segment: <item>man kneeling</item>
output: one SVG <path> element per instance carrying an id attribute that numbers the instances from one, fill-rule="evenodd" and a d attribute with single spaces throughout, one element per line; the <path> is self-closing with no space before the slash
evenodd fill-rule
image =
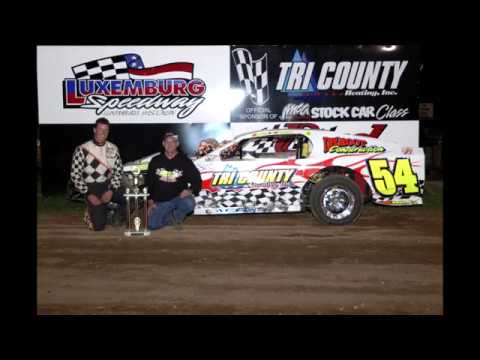
<path id="1" fill-rule="evenodd" d="M 152 159 L 149 165 L 145 183 L 148 188 L 150 195 L 148 202 L 148 228 L 151 230 L 158 229 L 170 224 L 175 225 L 181 224 L 189 213 L 193 212 L 195 205 L 194 195 L 198 195 L 201 187 L 201 176 L 191 159 L 178 150 L 179 144 L 178 135 L 171 133 L 165 133 L 163 140 L 164 153 L 158 155 Z"/>
<path id="2" fill-rule="evenodd" d="M 105 118 L 98 118 L 93 129 L 93 139 L 86 142 L 76 148 L 72 159 L 71 170 L 71 180 L 78 191 L 86 196 L 87 209 L 84 215 L 84 220 L 89 229 L 96 231 L 104 230 L 107 220 L 107 205 L 112 201 L 116 203 L 119 207 L 119 213 L 121 222 L 125 221 L 126 213 L 125 205 L 124 190 L 121 185 L 122 171 L 122 163 L 119 151 L 116 145 L 107 141 L 110 128 L 110 122 Z"/>

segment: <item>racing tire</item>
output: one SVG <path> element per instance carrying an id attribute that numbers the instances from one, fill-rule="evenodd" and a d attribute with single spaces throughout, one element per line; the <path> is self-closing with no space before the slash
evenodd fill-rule
<path id="1" fill-rule="evenodd" d="M 363 207 L 363 197 L 360 189 L 358 185 L 348 177 L 340 175 L 331 175 L 326 177 L 312 187 L 309 197 L 309 202 L 311 211 L 316 220 L 329 224 L 340 225 L 345 225 L 354 223 L 360 215 Z"/>

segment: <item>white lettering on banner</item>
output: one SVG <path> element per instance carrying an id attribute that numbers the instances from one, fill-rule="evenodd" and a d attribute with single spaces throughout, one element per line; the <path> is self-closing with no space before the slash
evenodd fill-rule
<path id="1" fill-rule="evenodd" d="M 364 76 L 361 88 L 364 89 L 373 89 L 375 88 L 375 84 L 380 70 L 380 62 L 369 62 L 367 65 L 364 75 Z"/>
<path id="2" fill-rule="evenodd" d="M 351 63 L 349 62 L 340 62 L 335 73 L 334 79 L 333 80 L 332 89 L 339 90 L 344 89 L 347 81 L 351 65 Z"/>
<path id="3" fill-rule="evenodd" d="M 346 119 L 350 118 L 355 119 L 376 119 L 380 120 L 385 119 L 394 119 L 405 118 L 409 113 L 409 108 L 400 108 L 396 109 L 393 105 L 384 104 L 377 109 L 373 106 L 345 107 L 310 107 L 310 104 L 306 103 L 300 103 L 298 104 L 287 104 L 283 109 L 281 117 L 282 121 L 293 120 L 297 117 L 311 117 L 311 119 Z"/>
<path id="4" fill-rule="evenodd" d="M 349 76 L 347 85 L 347 89 L 356 89 L 360 87 L 362 78 L 366 64 L 365 62 L 361 62 L 361 63 L 357 62 L 353 62 L 351 70 L 352 73 L 357 74 L 354 76 Z"/>
<path id="5" fill-rule="evenodd" d="M 368 106 L 370 107 L 354 107 L 352 108 L 351 117 L 354 118 L 371 118 L 375 117 L 374 111 L 374 107 L 372 106 Z"/>
<path id="6" fill-rule="evenodd" d="M 379 106 L 381 107 L 377 110 L 376 117 L 380 120 L 387 118 L 387 119 L 400 118 L 404 117 L 409 114 L 409 110 L 410 109 L 406 108 L 395 109 L 393 106 L 384 104 L 386 105 Z"/>
<path id="7" fill-rule="evenodd" d="M 309 62 L 307 68 L 307 70 L 304 81 L 303 80 L 302 90 L 304 90 L 308 89 L 308 88 L 312 74 L 314 67 L 315 63 L 313 62 Z"/>
<path id="8" fill-rule="evenodd" d="M 87 97 L 87 103 L 80 108 L 95 109 L 98 116 L 108 109 L 120 109 L 125 108 L 130 109 L 134 108 L 139 109 L 143 108 L 148 109 L 152 108 L 157 109 L 180 109 L 176 116 L 180 119 L 187 117 L 206 99 L 202 97 L 192 98 L 163 97 L 162 95 L 151 98 L 146 98 L 142 99 L 138 98 L 126 98 L 121 100 L 117 98 L 115 98 L 108 100 L 108 97 L 99 95 L 92 95 Z"/>
<path id="9" fill-rule="evenodd" d="M 330 71 L 334 71 L 336 66 L 336 62 L 326 62 L 322 67 L 321 71 L 317 85 L 317 89 L 322 90 L 324 90 L 329 89 L 332 82 L 332 78 L 327 78 L 327 73 Z"/>
<path id="10" fill-rule="evenodd" d="M 389 71 L 391 67 L 392 67 L 394 62 L 390 61 L 384 61 L 383 64 L 384 69 L 383 70 L 382 75 L 379 85 L 380 90 L 385 88 L 386 81 L 389 74 Z"/>
<path id="11" fill-rule="evenodd" d="M 243 121 L 264 121 L 268 120 L 277 119 L 278 118 L 278 114 L 274 113 L 272 113 L 270 109 L 265 107 L 257 107 L 255 108 L 245 108 L 245 114 L 240 114 L 240 119 Z"/>
<path id="12" fill-rule="evenodd" d="M 375 89 L 380 73 L 380 69 L 382 69 L 381 76 L 378 86 L 379 89 L 384 89 L 387 85 L 387 80 L 391 73 L 393 73 L 393 78 L 390 84 L 390 89 L 397 89 L 400 78 L 406 67 L 409 61 L 384 61 L 380 62 L 368 62 L 366 67 L 364 62 L 340 62 L 335 70 L 335 63 L 325 63 L 324 66 L 335 71 L 332 87 L 332 89 L 338 90 L 346 88 L 352 90 L 360 88 L 360 79 L 363 77 L 363 81 L 361 84 L 361 89 Z M 327 71 L 322 68 L 317 87 L 321 91 L 329 88 L 330 82 L 326 82 Z"/>
<path id="13" fill-rule="evenodd" d="M 408 61 L 403 61 L 402 63 L 396 62 L 394 62 L 394 68 L 392 84 L 392 89 L 394 88 L 396 89 L 400 80 L 401 74 L 403 74 L 404 71 L 407 65 Z"/>
<path id="14" fill-rule="evenodd" d="M 303 79 L 302 77 L 305 72 L 306 68 L 306 67 L 305 63 L 304 63 L 298 62 L 300 63 L 294 63 L 292 67 L 292 69 L 287 87 L 290 89 L 296 90 L 300 89 L 301 84 Z"/>
<path id="15" fill-rule="evenodd" d="M 281 119 L 283 120 L 287 120 L 291 119 L 295 116 L 309 116 L 310 114 L 310 105 L 306 103 L 302 103 L 298 104 L 288 104 L 283 108 Z"/>
<path id="16" fill-rule="evenodd" d="M 333 119 L 342 118 L 349 118 L 350 116 L 348 110 L 349 112 L 350 107 L 319 107 L 317 108 L 312 108 L 312 117 L 313 119 L 320 118 L 335 118 Z"/>
<path id="17" fill-rule="evenodd" d="M 401 78 L 408 64 L 407 60 L 403 61 L 356 61 L 352 62 L 348 61 L 336 62 L 331 61 L 323 63 L 317 83 L 317 90 L 341 90 L 345 89 L 352 90 L 360 89 L 364 90 L 383 89 L 388 88 L 393 89 L 397 89 Z M 279 78 L 275 90 L 288 91 L 307 90 L 313 73 L 315 62 L 283 62 L 279 64 L 280 70 Z"/>
<path id="18" fill-rule="evenodd" d="M 285 81 L 287 73 L 292 64 L 291 62 L 282 62 L 278 65 L 281 69 L 278 81 L 276 87 L 277 90 L 282 90 L 283 85 Z"/>
<path id="19" fill-rule="evenodd" d="M 241 113 L 240 118 L 242 121 L 246 120 L 265 121 L 269 119 L 271 117 L 267 114 L 242 114 Z"/>

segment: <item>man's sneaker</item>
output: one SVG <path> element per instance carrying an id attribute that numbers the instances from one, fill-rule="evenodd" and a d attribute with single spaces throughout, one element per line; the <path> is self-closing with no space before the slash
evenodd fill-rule
<path id="1" fill-rule="evenodd" d="M 90 230 L 94 230 L 93 225 L 93 223 L 91 221 L 90 214 L 89 216 L 88 208 L 86 208 L 84 214 L 83 220 L 87 225 L 89 229 Z"/>

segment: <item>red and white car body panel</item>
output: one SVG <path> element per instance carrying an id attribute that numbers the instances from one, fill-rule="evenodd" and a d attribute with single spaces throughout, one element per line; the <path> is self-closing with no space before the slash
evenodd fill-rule
<path id="1" fill-rule="evenodd" d="M 283 129 L 255 131 L 237 136 L 233 141 L 193 161 L 201 173 L 202 181 L 202 189 L 196 200 L 195 215 L 212 214 L 264 213 L 304 211 L 306 203 L 305 186 L 323 172 L 333 170 L 346 170 L 355 180 L 365 194 L 371 194 L 372 201 L 377 204 L 395 206 L 421 205 L 425 176 L 424 153 L 422 148 L 406 148 L 399 144 L 386 142 L 372 137 L 344 134 L 331 131 L 303 129 Z M 243 158 L 222 156 L 226 150 L 242 145 L 244 152 Z M 293 137 L 300 139 L 295 148 L 295 141 L 288 143 Z"/>

